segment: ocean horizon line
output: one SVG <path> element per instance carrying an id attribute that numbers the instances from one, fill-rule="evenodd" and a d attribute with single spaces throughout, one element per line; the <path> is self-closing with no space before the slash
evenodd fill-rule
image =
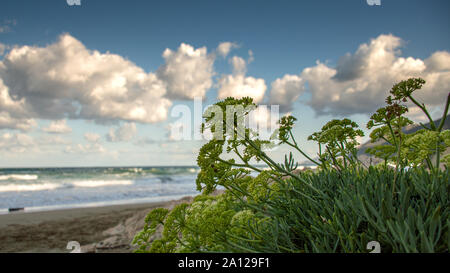
<path id="1" fill-rule="evenodd" d="M 105 166 L 100 165 L 98 166 L 25 166 L 21 167 L 17 166 L 5 166 L 7 167 L 0 166 L 0 170 L 22 169 L 66 169 L 64 168 L 71 169 L 94 168 L 174 168 L 172 167 L 179 168 L 196 168 L 194 167 L 200 168 L 196 165 L 103 165 Z"/>
<path id="2" fill-rule="evenodd" d="M 102 165 L 98 166 L 26 166 L 20 167 L 16 166 L 12 167 L 7 167 L 9 166 L 4 167 L 0 166 L 0 171 L 2 170 L 27 169 L 85 169 L 92 168 L 90 169 L 101 168 L 201 168 L 197 165 L 115 165 L 117 166 L 112 165 L 108 165 L 100 166 Z M 307 166 L 314 165 L 314 164 L 305 163 L 303 164 L 299 164 L 299 166 L 304 165 L 302 166 Z M 257 167 L 266 167 L 268 166 L 263 164 L 261 165 L 254 165 Z"/>

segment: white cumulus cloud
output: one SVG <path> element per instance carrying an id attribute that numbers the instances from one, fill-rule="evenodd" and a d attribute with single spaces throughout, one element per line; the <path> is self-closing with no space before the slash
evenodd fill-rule
<path id="1" fill-rule="evenodd" d="M 233 74 L 238 75 L 245 75 L 247 72 L 247 65 L 246 61 L 242 58 L 237 56 L 233 56 L 230 61 L 231 64 L 233 68 Z"/>
<path id="2" fill-rule="evenodd" d="M 65 153 L 74 154 L 103 154 L 108 152 L 101 144 L 97 143 L 90 143 L 86 144 L 82 144 L 68 145 L 64 150 Z"/>
<path id="3" fill-rule="evenodd" d="M 230 42 L 223 42 L 221 43 L 220 43 L 216 50 L 218 53 L 220 55 L 225 58 L 229 53 L 232 49 L 237 48 L 238 48 L 238 45 L 236 43 Z"/>
<path id="4" fill-rule="evenodd" d="M 101 137 L 99 134 L 93 133 L 92 133 L 89 132 L 84 134 L 84 138 L 89 142 L 94 143 L 100 142 L 99 141 Z"/>
<path id="5" fill-rule="evenodd" d="M 9 93 L 9 89 L 3 82 L 0 77 L 0 129 L 16 129 L 24 131 L 28 131 L 29 130 L 37 125 L 36 121 L 28 115 L 24 107 L 25 103 L 24 99 L 19 100 L 15 100 L 11 97 Z"/>
<path id="6" fill-rule="evenodd" d="M 71 133 L 72 131 L 72 129 L 67 125 L 67 121 L 65 120 L 57 120 L 52 122 L 51 122 L 49 126 L 42 129 L 45 132 L 55 134 L 64 134 Z"/>
<path id="7" fill-rule="evenodd" d="M 295 82 L 307 84 L 307 90 L 311 95 L 311 100 L 307 103 L 319 114 L 347 115 L 358 113 L 373 113 L 378 107 L 382 106 L 389 91 L 395 83 L 413 77 L 422 77 L 428 82 L 414 95 L 424 103 L 434 106 L 442 104 L 442 98 L 447 96 L 450 86 L 450 72 L 449 68 L 450 56 L 449 52 L 436 52 L 427 59 L 423 60 L 411 57 L 401 57 L 401 48 L 403 41 L 398 37 L 391 35 L 381 35 L 367 43 L 361 45 L 353 55 L 349 53 L 340 58 L 336 67 L 331 67 L 318 61 L 315 66 L 306 68 L 298 75 Z M 304 91 L 305 86 L 294 88 L 289 92 L 275 86 L 282 86 L 283 79 L 279 79 L 272 84 L 271 101 L 280 103 L 286 109 L 292 109 L 289 99 L 293 100 Z"/>
<path id="8" fill-rule="evenodd" d="M 292 102 L 296 100 L 303 92 L 305 90 L 304 81 L 300 76 L 296 75 L 291 75 L 287 74 L 282 77 L 275 80 L 271 85 L 270 97 L 269 102 L 273 105 L 279 105 L 282 112 L 287 112 L 292 111 Z"/>
<path id="9" fill-rule="evenodd" d="M 123 125 L 115 129 L 114 128 L 110 128 L 109 132 L 106 136 L 106 139 L 110 142 L 115 142 L 128 141 L 130 140 L 136 135 L 137 131 L 136 124 L 134 123 L 124 123 Z"/>
<path id="10" fill-rule="evenodd" d="M 36 143 L 32 137 L 27 135 L 28 134 L 17 133 L 13 134 L 9 133 L 5 133 L 1 135 L 0 136 L 0 150 L 5 151 L 16 153 L 23 153 L 34 147 Z"/>
<path id="11" fill-rule="evenodd" d="M 219 88 L 218 93 L 218 98 L 223 99 L 229 97 L 239 98 L 246 97 L 252 97 L 256 103 L 261 102 L 264 96 L 267 87 L 265 83 L 264 79 L 251 77 L 246 77 L 247 65 L 246 61 L 239 57 L 235 56 L 231 59 L 231 63 L 233 68 L 233 74 L 229 75 L 225 75 L 221 77 L 218 81 Z"/>
<path id="12" fill-rule="evenodd" d="M 58 41 L 45 47 L 29 46 L 13 47 L 0 63 L 0 74 L 4 87 L 0 83 L 0 89 L 2 96 L 0 104 L 7 104 L 7 112 L 15 119 L 25 119 L 30 117 L 57 120 L 66 117 L 73 119 L 88 119 L 101 123 L 120 120 L 147 123 L 158 122 L 167 119 L 168 109 L 171 105 L 171 101 L 164 97 L 166 93 L 165 85 L 154 73 L 147 73 L 140 67 L 118 55 L 89 50 L 79 41 L 67 33 L 59 37 Z"/>
<path id="13" fill-rule="evenodd" d="M 160 67 L 157 72 L 158 77 L 164 81 L 167 85 L 167 97 L 171 99 L 192 99 L 196 97 L 204 97 L 206 93 L 212 86 L 212 78 L 214 74 L 213 66 L 214 62 L 214 55 L 208 54 L 205 46 L 197 49 L 187 44 L 182 43 L 176 52 L 166 48 L 162 56 L 165 60 L 165 64 Z"/>

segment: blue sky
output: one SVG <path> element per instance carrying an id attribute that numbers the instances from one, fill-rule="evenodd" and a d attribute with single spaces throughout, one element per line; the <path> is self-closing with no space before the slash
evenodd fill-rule
<path id="1" fill-rule="evenodd" d="M 306 142 L 306 137 L 332 118 L 351 117 L 364 128 L 370 113 L 379 106 L 390 86 L 398 80 L 417 75 L 425 78 L 430 84 L 423 92 L 423 100 L 439 114 L 439 94 L 447 93 L 450 79 L 448 67 L 450 46 L 449 18 L 450 3 L 446 1 L 381 1 L 381 6 L 369 6 L 365 0 L 330 1 L 123 1 L 81 0 L 81 6 L 70 6 L 63 0 L 40 1 L 6 0 L 0 4 L 0 73 L 4 91 L 15 104 L 0 101 L 0 131 L 1 167 L 53 166 L 154 165 L 195 165 L 196 154 L 203 141 L 169 141 L 169 125 L 177 120 L 169 115 L 173 106 L 184 104 L 193 107 L 190 90 L 197 90 L 205 97 L 204 106 L 227 94 L 235 94 L 244 88 L 260 99 L 259 104 L 280 104 L 300 120 L 295 132 L 307 151 L 315 153 L 314 144 Z M 108 94 L 94 102 L 87 100 L 95 88 L 109 88 L 101 84 L 115 80 L 106 76 L 114 73 L 124 75 L 126 92 L 137 92 L 143 97 L 121 98 Z M 72 50 L 83 52 L 89 72 L 80 68 L 55 77 L 38 75 L 48 73 L 53 68 L 80 66 L 83 62 L 66 54 Z M 162 89 L 134 87 L 140 81 L 127 71 L 145 71 L 146 77 L 162 81 Z M 135 118 L 126 108 L 143 99 L 146 118 Z M 225 41 L 233 45 L 224 58 L 216 48 Z M 117 62 L 111 59 L 102 63 L 94 51 L 101 55 L 114 55 L 121 58 Z M 75 76 L 87 77 L 85 85 L 76 84 Z M 87 113 L 67 110 L 68 105 L 75 105 Z M 194 71 L 182 63 L 189 60 L 196 63 Z M 280 159 L 286 149 L 278 149 L 273 155 Z M 199 57 L 186 57 L 190 47 Z M 162 57 L 166 49 L 170 49 L 172 56 Z M 119 107 L 117 112 L 107 110 L 113 105 Z M 40 79 L 37 85 L 20 83 L 36 81 Z M 112 69 L 107 62 L 123 68 Z M 189 81 L 189 74 L 195 72 L 194 80 Z M 162 111 L 156 119 L 152 112 Z M 145 100 L 150 100 L 154 103 L 149 107 Z M 145 97 L 145 91 L 153 94 Z"/>

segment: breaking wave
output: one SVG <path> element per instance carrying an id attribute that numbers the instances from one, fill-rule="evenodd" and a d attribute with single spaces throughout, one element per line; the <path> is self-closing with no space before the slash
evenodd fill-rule
<path id="1" fill-rule="evenodd" d="M 7 175 L 0 175 L 0 180 L 36 180 L 38 179 L 38 175 L 24 174 L 9 174 Z"/>
<path id="2" fill-rule="evenodd" d="M 61 187 L 61 184 L 51 183 L 41 183 L 39 184 L 10 184 L 0 185 L 0 192 L 13 192 L 32 191 L 36 191 L 53 190 Z"/>
<path id="3" fill-rule="evenodd" d="M 53 190 L 63 188 L 71 188 L 75 187 L 82 188 L 93 188 L 97 187 L 118 186 L 132 185 L 134 181 L 128 180 L 115 180 L 110 181 L 104 180 L 87 180 L 83 181 L 79 181 L 59 183 L 45 183 L 23 184 L 24 183 L 18 184 L 0 184 L 0 192 L 13 192 L 34 191 L 38 191 Z"/>
<path id="4" fill-rule="evenodd" d="M 85 181 L 81 181 L 73 182 L 71 184 L 76 187 L 90 187 L 88 188 L 97 187 L 112 186 L 131 185 L 133 184 L 133 181 L 129 180 L 118 180 L 114 181 L 96 180 L 89 180 Z"/>

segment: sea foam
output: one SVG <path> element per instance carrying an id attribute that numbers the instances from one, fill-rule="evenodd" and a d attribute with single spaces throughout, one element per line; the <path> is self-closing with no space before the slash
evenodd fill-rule
<path id="1" fill-rule="evenodd" d="M 16 192 L 33 191 L 37 191 L 54 190 L 64 188 L 93 188 L 100 187 L 117 186 L 132 185 L 134 181 L 128 180 L 110 180 L 112 181 L 104 180 L 85 180 L 83 181 L 79 181 L 59 183 L 43 183 L 23 184 L 25 183 L 17 184 L 19 183 L 11 184 L 0 184 L 0 192 Z"/>
<path id="2" fill-rule="evenodd" d="M 38 179 L 38 175 L 34 175 L 26 174 L 25 175 L 21 174 L 11 174 L 7 175 L 0 175 L 0 180 L 36 180 Z"/>
<path id="3" fill-rule="evenodd" d="M 0 185 L 0 192 L 13 192 L 30 191 L 34 191 L 53 190 L 59 188 L 63 185 L 60 184 L 52 183 L 42 183 L 38 184 L 8 184 Z"/>
<path id="4" fill-rule="evenodd" d="M 128 185 L 132 185 L 133 183 L 133 181 L 129 180 L 110 180 L 112 181 L 104 180 L 87 180 L 85 181 L 80 181 L 72 182 L 71 184 L 76 187 L 96 187 L 113 186 Z"/>

